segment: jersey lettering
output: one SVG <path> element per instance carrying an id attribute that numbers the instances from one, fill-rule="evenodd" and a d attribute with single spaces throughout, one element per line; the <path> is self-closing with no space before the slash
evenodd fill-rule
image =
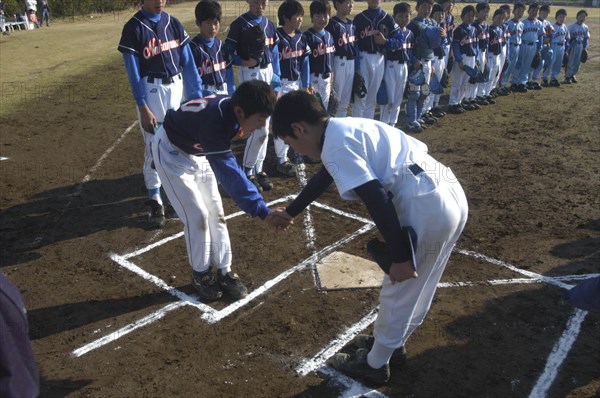
<path id="1" fill-rule="evenodd" d="M 149 40 L 148 45 L 144 47 L 143 51 L 143 55 L 145 59 L 149 59 L 157 55 L 162 52 L 170 51 L 172 49 L 178 48 L 180 45 L 180 40 L 171 40 L 166 42 L 162 42 L 159 38 L 157 46 L 157 38 L 153 38 Z"/>

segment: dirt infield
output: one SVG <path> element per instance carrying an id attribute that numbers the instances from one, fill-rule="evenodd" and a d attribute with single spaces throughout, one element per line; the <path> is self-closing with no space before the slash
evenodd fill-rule
<path id="1" fill-rule="evenodd" d="M 463 185 L 469 201 L 469 221 L 448 266 L 427 319 L 407 343 L 408 362 L 402 367 L 392 363 L 392 381 L 374 392 L 322 366 L 330 350 L 349 349 L 344 343 L 358 330 L 370 331 L 378 299 L 378 289 L 322 291 L 313 268 L 314 261 L 334 249 L 365 257 L 365 243 L 377 234 L 361 203 L 341 201 L 335 192 L 327 192 L 287 233 L 279 234 L 238 211 L 230 199 L 224 199 L 236 270 L 252 292 L 245 302 L 199 303 L 193 291 L 180 222 L 172 218 L 161 232 L 145 229 L 141 139 L 123 67 L 115 49 L 122 22 L 106 24 L 113 28 L 102 40 L 110 40 L 111 61 L 94 63 L 93 51 L 104 52 L 106 43 L 95 43 L 96 49 L 81 49 L 88 66 L 71 75 L 68 69 L 77 59 L 62 64 L 58 55 L 26 78 L 6 74 L 6 57 L 22 51 L 23 65 L 36 60 L 35 46 L 52 45 L 37 29 L 25 41 L 15 33 L 0 43 L 3 57 L 0 156 L 9 158 L 0 162 L 0 269 L 22 290 L 29 311 L 30 335 L 42 376 L 42 397 L 344 397 L 364 395 L 386 397 L 591 397 L 600 395 L 600 315 L 578 311 L 561 300 L 564 290 L 589 274 L 600 273 L 600 186 L 599 175 L 600 131 L 600 74 L 599 10 L 590 11 L 591 59 L 583 65 L 578 84 L 498 98 L 498 104 L 462 115 L 449 115 L 416 137 L 427 143 L 432 156 L 451 167 Z M 274 177 L 275 189 L 265 194 L 265 200 L 285 202 L 300 189 L 299 179 Z M 55 24 L 53 35 L 86 31 L 80 25 Z M 272 173 L 275 159 L 270 144 L 266 168 Z M 49 83 L 47 73 L 70 77 Z M 187 14 L 191 5 L 171 8 Z M 307 178 L 319 165 L 307 165 Z M 237 143 L 234 150 L 240 155 L 244 143 Z"/>

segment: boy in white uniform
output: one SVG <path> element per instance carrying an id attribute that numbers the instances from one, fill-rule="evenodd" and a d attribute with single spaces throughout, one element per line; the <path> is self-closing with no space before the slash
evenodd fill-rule
<path id="1" fill-rule="evenodd" d="M 366 336 L 360 340 L 368 342 L 353 355 L 338 354 L 332 358 L 332 366 L 354 377 L 364 379 L 373 384 L 383 384 L 389 380 L 390 374 L 388 362 L 395 350 L 401 348 L 412 333 L 423 321 L 430 307 L 437 286 L 453 248 L 466 223 L 468 207 L 465 195 L 452 171 L 428 155 L 425 144 L 382 122 L 361 118 L 330 118 L 314 97 L 304 92 L 293 92 L 285 95 L 277 103 L 272 117 L 274 133 L 302 155 L 321 159 L 323 166 L 311 179 L 299 195 L 285 210 L 293 218 L 325 191 L 334 180 L 342 198 L 348 200 L 362 199 L 386 242 L 390 259 L 389 266 L 383 280 L 378 318 L 375 323 L 374 338 Z"/>

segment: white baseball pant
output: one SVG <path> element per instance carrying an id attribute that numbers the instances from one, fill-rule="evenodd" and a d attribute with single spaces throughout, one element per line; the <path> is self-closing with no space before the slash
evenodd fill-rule
<path id="1" fill-rule="evenodd" d="M 352 94 L 353 80 L 355 71 L 354 60 L 349 60 L 345 57 L 333 56 L 333 70 L 335 73 L 333 76 L 333 88 L 339 101 L 339 106 L 336 117 L 347 117 L 349 104 Z"/>
<path id="2" fill-rule="evenodd" d="M 445 63 L 444 59 L 440 59 L 435 56 L 431 62 L 431 67 L 432 73 L 436 75 L 439 81 L 441 81 L 442 74 L 445 67 Z M 437 106 L 441 97 L 441 94 L 436 94 L 430 93 L 426 99 L 423 108 L 423 114 L 429 112 L 432 108 Z"/>
<path id="3" fill-rule="evenodd" d="M 432 60 L 427 60 L 421 59 L 420 61 L 425 78 L 425 82 L 428 86 L 431 80 L 432 66 Z M 423 100 L 423 104 L 419 118 L 421 118 L 425 113 L 429 112 L 431 108 L 431 104 L 430 100 L 432 97 L 431 93 L 428 93 Z"/>
<path id="4" fill-rule="evenodd" d="M 319 94 L 324 106 L 327 110 L 330 95 L 331 91 L 331 76 L 324 78 L 318 74 L 311 74 L 310 79 L 310 84 L 314 91 Z"/>
<path id="5" fill-rule="evenodd" d="M 485 66 L 487 61 L 487 51 L 483 51 L 480 49 L 478 54 L 477 59 L 479 62 L 479 70 L 483 72 Z M 485 96 L 485 90 L 487 85 L 487 81 L 486 83 L 478 83 L 474 86 L 476 86 L 475 91 L 475 96 Z"/>
<path id="6" fill-rule="evenodd" d="M 361 117 L 370 119 L 374 119 L 377 93 L 384 76 L 385 66 L 384 56 L 380 53 L 371 54 L 364 52 L 360 52 L 360 68 L 359 72 L 362 76 L 365 82 L 367 93 L 363 99 L 355 95 L 353 109 L 353 117 Z"/>
<path id="7" fill-rule="evenodd" d="M 502 54 L 497 55 L 490 53 L 488 55 L 487 64 L 490 70 L 489 80 L 486 84 L 484 95 L 489 95 L 492 89 L 495 88 L 498 81 L 500 77 L 501 71 L 501 60 Z"/>
<path id="8" fill-rule="evenodd" d="M 232 258 L 231 246 L 221 198 L 217 186 L 217 181 L 206 157 L 189 155 L 170 142 L 162 125 L 158 130 L 152 145 L 152 149 L 155 161 L 155 167 L 163 182 L 163 187 L 171 203 L 179 218 L 184 224 L 184 233 L 189 262 L 194 271 L 202 272 L 207 270 L 212 263 L 216 268 L 230 271 Z"/>
<path id="9" fill-rule="evenodd" d="M 388 96 L 388 104 L 381 107 L 381 114 L 380 120 L 385 123 L 393 127 L 397 122 L 400 111 L 406 85 L 408 74 L 408 68 L 406 63 L 401 63 L 398 61 L 386 61 L 385 75 L 384 79 Z"/>
<path id="10" fill-rule="evenodd" d="M 266 157 L 268 140 L 268 127 L 270 123 L 270 118 L 268 118 L 266 125 L 262 128 L 254 131 L 249 135 L 247 139 L 242 163 L 245 169 L 251 169 L 251 175 L 262 171 L 263 164 Z M 238 70 L 238 78 L 239 84 L 251 80 L 259 80 L 264 81 L 270 84 L 273 76 L 272 64 L 263 69 L 240 66 Z"/>
<path id="11" fill-rule="evenodd" d="M 181 74 L 173 77 L 174 82 L 170 84 L 163 84 L 161 79 L 153 79 L 152 83 L 148 82 L 148 77 L 141 78 L 146 94 L 146 101 L 148 106 L 154 115 L 159 125 L 163 123 L 167 110 L 172 109 L 178 109 L 183 101 L 183 94 L 184 92 Z M 146 189 L 155 189 L 161 187 L 161 180 L 155 169 L 151 168 L 153 163 L 151 144 L 154 137 L 154 132 L 150 133 L 146 132 L 141 125 L 140 110 L 136 107 L 140 128 L 144 142 L 144 157 L 143 172 Z"/>
<path id="12" fill-rule="evenodd" d="M 467 96 L 469 89 L 472 90 L 469 86 L 474 86 L 467 81 L 469 81 L 469 77 L 466 72 L 460 69 L 458 61 L 455 60 L 452 70 L 452 79 L 453 81 L 450 92 L 449 105 L 459 105 Z M 463 56 L 462 57 L 463 64 L 468 66 L 475 67 L 475 56 Z"/>
<path id="13" fill-rule="evenodd" d="M 276 155 L 280 162 L 286 162 L 287 158 L 289 147 L 281 138 L 274 138 L 274 147 Z M 301 84 L 300 80 L 294 81 L 286 79 L 281 79 L 282 86 L 279 95 L 282 96 L 289 92 L 293 91 L 297 91 L 301 89 Z"/>

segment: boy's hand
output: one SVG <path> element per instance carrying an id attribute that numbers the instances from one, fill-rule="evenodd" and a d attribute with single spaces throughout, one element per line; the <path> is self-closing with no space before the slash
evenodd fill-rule
<path id="1" fill-rule="evenodd" d="M 145 132 L 152 134 L 154 134 L 154 128 L 158 128 L 158 123 L 154 115 L 146 103 L 145 105 L 138 106 L 140 113 L 141 125 Z"/>
<path id="2" fill-rule="evenodd" d="M 397 282 L 402 282 L 406 280 L 419 277 L 417 273 L 414 269 L 412 264 L 410 260 L 405 262 L 399 263 L 392 263 L 389 272 L 389 277 L 393 284 Z"/>
<path id="3" fill-rule="evenodd" d="M 386 45 L 384 44 L 388 41 L 387 40 L 384 35 L 380 32 L 373 36 L 373 39 L 375 43 L 375 44 L 380 45 Z"/>
<path id="4" fill-rule="evenodd" d="M 289 226 L 289 225 L 293 224 L 293 219 L 285 210 L 285 208 L 280 207 L 272 209 L 269 213 L 265 221 L 269 225 L 274 229 L 279 231 L 286 230 Z"/>
<path id="5" fill-rule="evenodd" d="M 440 36 L 443 38 L 446 38 L 447 36 L 447 32 L 445 28 L 441 27 L 439 28 L 440 32 Z"/>
<path id="6" fill-rule="evenodd" d="M 413 65 L 412 67 L 414 71 L 416 71 L 420 69 L 421 67 L 422 66 L 420 61 L 416 61 Z"/>

